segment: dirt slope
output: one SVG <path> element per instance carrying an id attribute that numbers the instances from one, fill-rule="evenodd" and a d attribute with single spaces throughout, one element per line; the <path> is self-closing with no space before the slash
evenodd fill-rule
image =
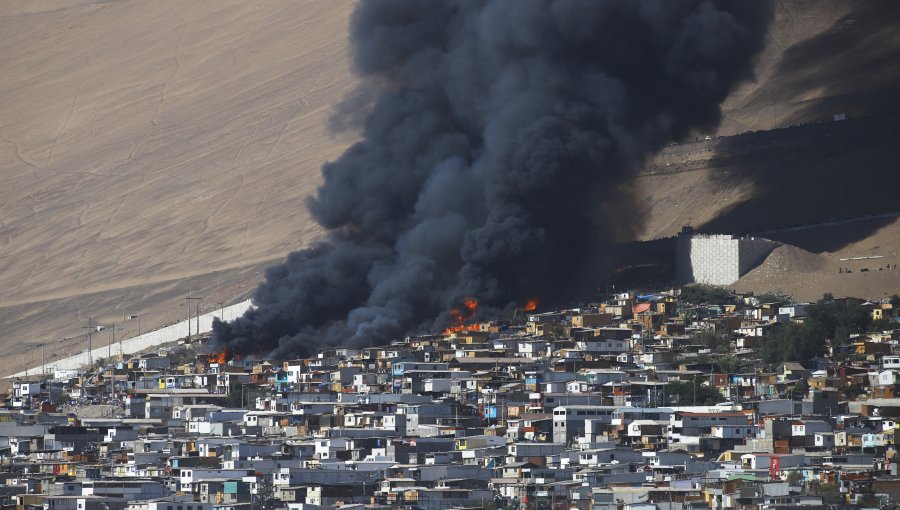
<path id="1" fill-rule="evenodd" d="M 834 295 L 879 299 L 900 293 L 900 219 L 894 218 L 887 221 L 873 220 L 822 226 L 771 233 L 770 238 L 807 247 L 806 249 L 791 245 L 784 245 L 775 249 L 763 263 L 743 277 L 732 287 L 739 291 L 768 292 L 782 292 L 793 295 L 796 300 L 815 301 L 828 291 Z M 859 228 L 871 229 L 872 233 L 863 240 L 850 242 L 833 252 L 823 251 L 816 253 L 809 251 L 823 248 L 822 240 L 852 237 Z M 858 223 L 871 223 L 875 225 L 862 225 Z"/>
<path id="2" fill-rule="evenodd" d="M 803 0 L 780 0 L 775 3 L 775 18 L 769 33 L 767 46 L 759 57 L 755 70 L 756 79 L 735 91 L 724 104 L 725 117 L 717 132 L 722 136 L 748 131 L 775 128 L 827 119 L 838 113 L 857 116 L 900 112 L 900 32 L 896 29 L 900 21 L 900 4 L 887 0 L 824 0 L 811 2 Z"/>

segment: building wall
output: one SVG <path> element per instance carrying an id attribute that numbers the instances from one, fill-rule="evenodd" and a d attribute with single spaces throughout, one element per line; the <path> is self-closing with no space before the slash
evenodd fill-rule
<path id="1" fill-rule="evenodd" d="M 759 264 L 779 243 L 759 238 L 735 238 L 730 235 L 704 235 L 684 233 L 677 238 L 676 267 L 678 281 L 685 283 L 700 283 L 716 285 L 730 285 Z"/>

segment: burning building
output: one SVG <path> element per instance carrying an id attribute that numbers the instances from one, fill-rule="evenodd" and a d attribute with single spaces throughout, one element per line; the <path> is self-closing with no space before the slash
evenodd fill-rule
<path id="1" fill-rule="evenodd" d="M 749 73 L 753 56 L 762 46 L 771 11 L 768 2 L 730 2 L 710 0 L 663 0 L 640 2 L 613 0 L 521 0 L 413 2 L 405 0 L 371 0 L 359 3 L 351 22 L 353 63 L 361 88 L 337 113 L 341 125 L 354 124 L 362 139 L 322 169 L 324 182 L 308 206 L 314 218 L 329 232 L 326 239 L 269 269 L 254 296 L 255 308 L 234 322 L 214 324 L 214 338 L 235 352 L 272 351 L 279 355 L 304 354 L 324 345 L 367 345 L 397 338 L 409 332 L 461 327 L 452 310 L 468 295 L 477 298 L 477 314 L 486 316 L 527 303 L 535 295 L 550 303 L 590 292 L 604 277 L 608 243 L 633 237 L 642 228 L 640 215 L 634 213 L 625 182 L 633 169 L 665 143 L 714 128 L 720 117 L 719 103 Z"/>

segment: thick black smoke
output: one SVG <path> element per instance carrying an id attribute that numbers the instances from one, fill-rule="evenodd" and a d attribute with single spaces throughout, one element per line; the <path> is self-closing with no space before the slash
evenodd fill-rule
<path id="1" fill-rule="evenodd" d="M 628 195 L 620 186 L 628 172 L 667 142 L 713 127 L 720 118 L 719 104 L 749 70 L 752 57 L 761 48 L 772 9 L 763 2 L 680 0 L 448 0 L 437 2 L 410 0 L 365 0 L 353 14 L 351 32 L 355 68 L 371 101 L 361 126 L 363 138 L 336 161 L 323 166 L 324 183 L 309 206 L 314 218 L 330 231 L 327 241 L 289 256 L 284 264 L 270 268 L 253 298 L 257 307 L 232 323 L 216 323 L 215 338 L 238 352 L 275 350 L 275 356 L 303 355 L 323 345 L 370 345 L 446 324 L 450 307 L 467 295 L 493 310 L 534 297 L 550 301 L 595 285 L 595 267 L 613 233 L 629 233 L 640 226 L 639 214 L 629 209 Z"/>

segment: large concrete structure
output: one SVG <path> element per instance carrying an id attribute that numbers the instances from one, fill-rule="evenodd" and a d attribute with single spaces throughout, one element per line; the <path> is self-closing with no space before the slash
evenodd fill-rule
<path id="1" fill-rule="evenodd" d="M 53 360 L 52 364 L 53 370 L 77 369 L 97 360 L 106 358 L 113 354 L 119 354 L 130 355 L 144 350 L 187 337 L 188 323 L 195 327 L 199 324 L 199 333 L 195 328 L 191 334 L 206 333 L 211 332 L 213 320 L 217 318 L 221 320 L 230 321 L 242 316 L 245 312 L 253 306 L 250 299 L 231 305 L 200 316 L 199 319 L 193 318 L 153 331 L 131 338 L 117 342 L 116 345 L 103 345 L 93 349 L 90 353 L 86 350 L 78 354 L 64 358 Z M 8 377 L 22 377 L 28 374 L 26 370 Z M 40 366 L 30 369 L 32 374 L 40 372 Z M 46 368 L 50 369 L 49 363 Z"/>
<path id="2" fill-rule="evenodd" d="M 685 227 L 677 239 L 677 278 L 684 283 L 700 283 L 718 285 L 730 285 L 759 264 L 779 243 L 767 239 L 750 237 L 736 238 L 730 235 L 711 235 L 697 234 L 689 227 Z"/>

